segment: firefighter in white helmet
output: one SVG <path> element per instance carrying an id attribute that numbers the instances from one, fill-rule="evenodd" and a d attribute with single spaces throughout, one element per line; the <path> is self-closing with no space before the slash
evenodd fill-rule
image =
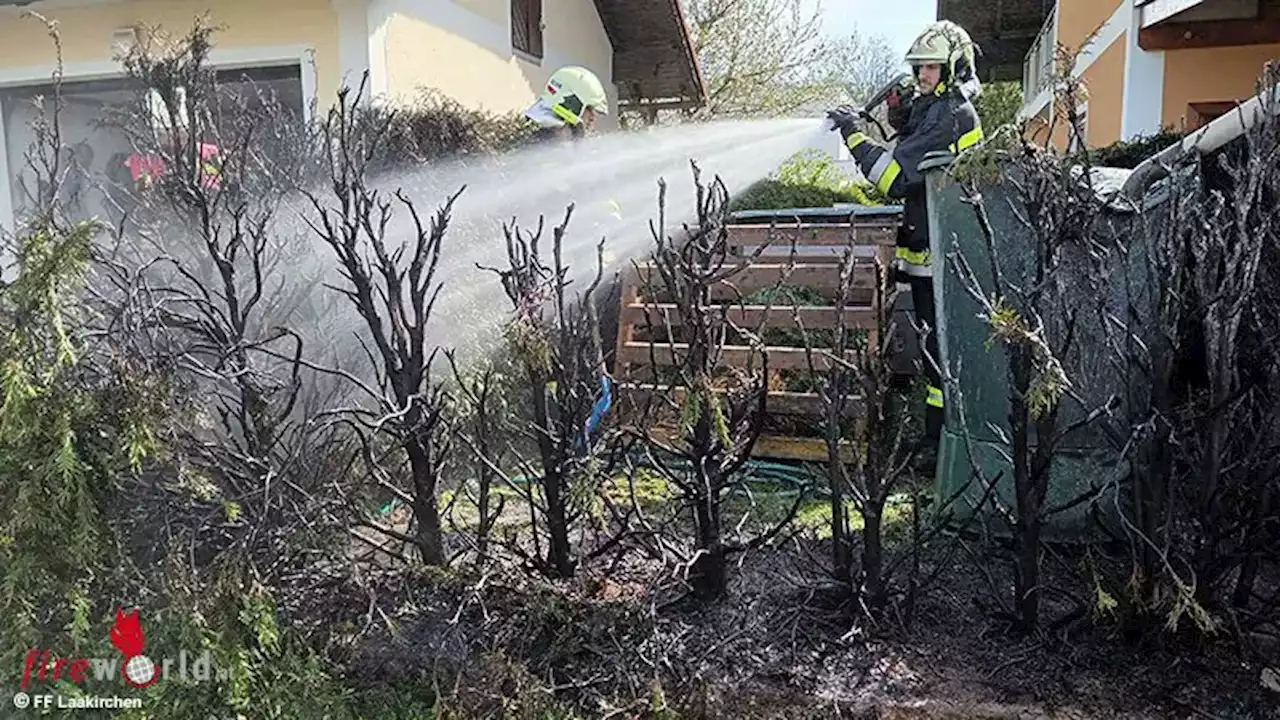
<path id="1" fill-rule="evenodd" d="M 934 365 L 938 359 L 932 274 L 938 263 L 930 255 L 924 178 L 917 168 L 927 153 L 937 151 L 960 152 L 984 139 L 980 121 L 971 100 L 982 90 L 976 74 L 975 45 L 967 32 L 953 22 L 943 21 L 929 25 L 914 41 L 905 59 L 912 67 L 917 85 L 907 119 L 894 147 L 888 148 L 867 137 L 855 108 L 841 107 L 827 113 L 866 177 L 885 194 L 904 203 L 904 222 L 898 233 L 896 270 L 899 282 L 910 286 L 917 321 L 930 327 L 924 348 L 932 359 L 922 358 L 922 369 L 928 381 L 925 436 L 922 448 L 927 463 L 934 459 L 942 425 L 943 395 L 940 377 Z"/>
<path id="2" fill-rule="evenodd" d="M 609 110 L 607 93 L 599 78 L 588 69 L 578 66 L 567 66 L 558 70 L 549 77 L 537 100 L 525 113 L 525 117 L 539 126 L 541 133 L 548 137 L 562 137 L 566 135 L 579 139 L 592 127 L 598 116 L 608 114 Z"/>

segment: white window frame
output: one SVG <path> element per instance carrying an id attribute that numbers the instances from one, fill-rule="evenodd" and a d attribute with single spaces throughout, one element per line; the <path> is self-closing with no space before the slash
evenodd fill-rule
<path id="1" fill-rule="evenodd" d="M 315 65 L 315 47 L 308 45 L 279 45 L 218 48 L 209 51 L 208 67 L 223 70 L 298 64 L 303 98 L 303 117 L 306 122 L 310 122 L 317 106 L 317 77 Z M 13 232 L 15 224 L 5 125 L 0 121 L 0 232 Z M 113 60 L 64 63 L 62 77 L 63 82 L 124 78 L 124 73 L 119 63 Z M 0 68 L 0 88 L 46 85 L 52 81 L 53 68 L 49 65 Z M 0 119 L 4 117 L 0 105 Z"/>

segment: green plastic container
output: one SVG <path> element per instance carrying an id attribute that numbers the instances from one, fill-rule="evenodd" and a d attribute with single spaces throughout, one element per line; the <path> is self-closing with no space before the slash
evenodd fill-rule
<path id="1" fill-rule="evenodd" d="M 933 153 L 919 166 L 926 176 L 932 256 L 936 259 L 933 278 L 940 362 L 958 382 L 964 403 L 945 387 L 945 422 L 938 454 L 935 509 L 943 506 L 954 522 L 974 519 L 994 534 L 1008 536 L 1010 526 L 997 513 L 1015 508 L 1007 354 L 1003 343 L 991 339 L 990 325 L 978 316 L 982 308 L 963 285 L 949 254 L 958 249 L 968 262 L 987 298 L 993 293 L 992 264 L 973 206 L 963 201 L 961 186 L 946 172 L 956 157 L 949 153 Z M 1107 350 L 1100 316 L 1096 311 L 1080 319 L 1074 351 L 1061 359 L 1068 379 L 1090 408 L 1103 405 L 1110 395 L 1118 398 L 1111 422 L 1094 424 L 1065 438 L 1052 461 L 1045 508 L 1062 509 L 1044 520 L 1044 539 L 1060 541 L 1085 541 L 1105 527 L 1111 532 L 1120 531 L 1118 517 L 1127 505 L 1131 464 L 1121 451 L 1131 422 L 1145 415 L 1148 400 L 1142 381 L 1121 369 L 1114 353 Z M 1116 208 L 1106 214 L 1104 231 L 1125 239 L 1130 251 L 1127 259 L 1117 260 L 1105 293 L 1107 308 L 1121 318 L 1134 306 L 1141 317 L 1131 323 L 1149 340 L 1151 333 L 1146 257 L 1137 214 Z M 1035 263 L 1023 227 L 1014 214 L 1008 185 L 993 184 L 980 187 L 992 228 L 1001 271 L 1008 282 L 1026 286 Z M 1069 257 L 1064 262 L 1065 279 L 1086 303 L 1087 288 L 1071 285 L 1085 273 L 1084 264 Z M 1060 427 L 1084 417 L 1087 411 L 1071 400 L 1063 400 Z M 987 491 L 997 476 L 994 493 Z"/>

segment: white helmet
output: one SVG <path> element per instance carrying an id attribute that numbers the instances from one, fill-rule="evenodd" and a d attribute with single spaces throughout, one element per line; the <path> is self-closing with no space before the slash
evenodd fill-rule
<path id="1" fill-rule="evenodd" d="M 539 99 L 546 106 L 558 117 L 569 125 L 577 125 L 581 123 L 583 110 L 588 107 L 598 114 L 608 114 L 608 98 L 603 85 L 597 76 L 588 69 L 577 66 L 569 66 L 557 70 L 549 79 Z"/>
<path id="2" fill-rule="evenodd" d="M 906 56 L 906 61 L 914 67 L 935 63 L 943 66 L 944 70 L 943 82 L 955 79 L 959 82 L 964 82 L 970 75 L 976 75 L 975 45 L 969 34 L 957 24 L 945 20 L 931 24 L 916 38 Z"/>

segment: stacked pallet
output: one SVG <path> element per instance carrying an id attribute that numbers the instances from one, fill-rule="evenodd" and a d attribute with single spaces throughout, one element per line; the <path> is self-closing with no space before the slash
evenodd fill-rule
<path id="1" fill-rule="evenodd" d="M 739 258 L 743 269 L 731 279 L 734 287 L 713 288 L 712 297 L 736 324 L 755 330 L 834 330 L 841 323 L 835 302 L 839 288 L 840 261 L 853 239 L 857 261 L 854 272 L 852 305 L 843 309 L 845 328 L 866 330 L 870 346 L 876 346 L 882 317 L 890 310 L 892 284 L 876 272 L 877 264 L 887 273 L 892 263 L 897 228 L 901 220 L 900 209 L 854 207 L 841 211 L 833 209 L 738 213 L 727 229 L 731 255 Z M 660 285 L 651 264 L 642 262 L 627 271 L 623 280 L 615 369 L 622 409 L 642 406 L 657 392 L 681 400 L 684 390 L 663 382 L 664 369 L 672 367 L 685 345 L 667 340 L 666 328 L 648 328 L 648 318 L 678 317 L 675 306 L 643 295 L 647 280 Z M 826 412 L 819 394 L 778 388 L 772 377 L 766 405 L 771 426 L 819 426 Z M 758 458 L 821 461 L 828 455 L 822 435 L 768 433 L 759 439 L 752 454 Z M 815 350 L 811 358 L 803 346 L 770 345 L 766 348 L 771 375 L 787 372 L 829 371 L 831 360 Z M 791 304 L 743 305 L 737 297 L 778 288 L 803 288 L 808 297 L 824 299 L 795 309 Z M 729 345 L 722 350 L 721 365 L 745 370 L 755 356 L 755 367 L 759 367 L 758 353 L 749 347 Z M 847 403 L 847 415 L 860 412 L 857 401 Z M 793 240 L 795 244 L 794 265 L 791 256 Z"/>

